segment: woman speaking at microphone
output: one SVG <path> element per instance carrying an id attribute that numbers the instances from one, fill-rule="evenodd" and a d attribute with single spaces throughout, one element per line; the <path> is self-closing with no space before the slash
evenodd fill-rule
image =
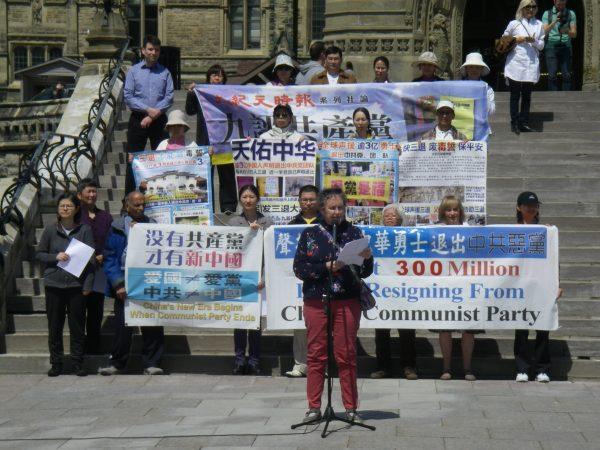
<path id="1" fill-rule="evenodd" d="M 301 234 L 294 260 L 294 272 L 297 278 L 303 281 L 304 318 L 307 331 L 307 394 L 309 409 L 302 422 L 311 422 L 321 417 L 321 399 L 327 362 L 327 317 L 324 307 L 323 298 L 326 294 L 330 298 L 333 341 L 333 351 L 338 368 L 343 403 L 346 410 L 346 419 L 360 424 L 361 419 L 356 410 L 358 405 L 356 351 L 356 338 L 361 316 L 360 296 L 361 288 L 359 278 L 367 278 L 373 271 L 373 257 L 369 247 L 360 254 L 364 259 L 362 266 L 347 266 L 336 258 L 340 249 L 347 243 L 363 237 L 362 231 L 345 220 L 346 198 L 341 189 L 324 189 L 319 196 L 319 205 L 322 218 L 319 224 L 305 229 Z"/>

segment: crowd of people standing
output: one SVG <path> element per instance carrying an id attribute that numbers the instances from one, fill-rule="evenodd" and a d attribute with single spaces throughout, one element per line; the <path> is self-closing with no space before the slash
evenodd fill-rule
<path id="1" fill-rule="evenodd" d="M 131 112 L 127 133 L 126 195 L 123 214 L 116 219 L 96 206 L 98 184 L 90 179 L 81 180 L 76 194 L 65 193 L 57 201 L 57 221 L 44 228 L 37 251 L 37 259 L 45 265 L 44 278 L 49 334 L 50 376 L 61 375 L 63 354 L 62 333 L 66 316 L 70 327 L 71 351 L 75 374 L 85 376 L 84 354 L 101 354 L 100 332 L 105 295 L 114 298 L 115 336 L 109 365 L 98 370 L 101 375 L 117 375 L 127 368 L 133 329 L 125 324 L 124 305 L 126 297 L 124 267 L 130 229 L 138 223 L 152 222 L 144 213 L 144 186 L 135 185 L 131 164 L 135 153 L 144 149 L 149 139 L 152 150 L 166 151 L 210 143 L 200 104 L 194 92 L 195 83 L 190 84 L 185 109 L 186 114 L 198 116 L 195 140 L 186 135 L 189 127 L 184 111 L 175 110 L 167 114 L 173 103 L 173 82 L 169 71 L 159 63 L 160 39 L 148 35 L 142 47 L 143 60 L 131 68 L 125 80 L 124 99 Z M 290 223 L 312 225 L 302 232 L 294 262 L 294 273 L 303 283 L 305 330 L 295 330 L 293 346 L 295 363 L 286 374 L 291 377 L 307 377 L 308 411 L 304 420 L 311 421 L 319 417 L 326 365 L 326 322 L 321 303 L 326 277 L 334 277 L 337 291 L 327 293 L 332 299 L 334 354 L 339 370 L 343 401 L 349 420 L 359 421 L 356 358 L 356 338 L 360 323 L 360 280 L 373 272 L 373 257 L 369 249 L 363 252 L 362 266 L 350 267 L 332 258 L 345 243 L 362 237 L 362 232 L 345 219 L 347 200 L 342 191 L 307 185 L 300 189 L 298 200 L 300 213 Z M 540 52 L 546 45 L 551 89 L 556 88 L 556 73 L 559 67 L 563 75 L 563 89 L 570 89 L 570 41 L 577 36 L 574 12 L 565 9 L 565 0 L 555 0 L 553 8 L 536 20 L 536 0 L 523 0 L 503 35 L 515 37 L 515 45 L 506 58 L 505 75 L 510 91 L 511 130 L 516 133 L 532 131 L 529 121 L 532 88 L 540 76 L 539 62 Z M 342 49 L 316 41 L 310 48 L 310 61 L 298 67 L 287 54 L 277 56 L 270 85 L 277 86 L 358 83 L 354 71 L 342 70 Z M 257 211 L 260 195 L 256 185 L 246 185 L 236 191 L 234 164 L 218 165 L 220 210 L 229 216 L 228 225 L 264 230 L 272 225 L 271 220 Z M 517 372 L 516 381 L 525 382 L 532 376 L 539 382 L 549 382 L 548 332 L 538 331 L 533 359 L 527 353 L 527 331 L 516 330 L 514 349 Z M 234 375 L 260 374 L 260 330 L 234 330 Z M 151 375 L 163 374 L 160 363 L 164 348 L 164 331 L 162 327 L 142 327 L 144 373 Z M 420 138 L 431 140 L 468 140 L 452 123 L 456 111 L 453 103 L 447 100 L 436 103 L 436 125 Z M 266 139 L 301 140 L 305 137 L 293 128 L 293 112 L 289 104 L 274 107 L 272 127 L 259 137 Z M 94 248 L 95 254 L 79 278 L 67 273 L 57 263 L 70 259 L 66 250 L 73 237 Z M 402 375 L 408 380 L 417 380 L 416 331 L 400 329 Z M 390 330 L 376 330 L 377 370 L 371 374 L 373 379 L 394 376 L 390 347 Z M 534 192 L 523 192 L 517 198 L 516 211 L 518 224 L 539 224 L 540 201 Z M 461 226 L 466 220 L 460 198 L 446 195 L 439 207 L 440 225 Z M 433 52 L 423 52 L 415 62 L 420 74 L 413 82 L 440 82 L 438 59 Z M 476 52 L 467 55 L 459 73 L 464 80 L 482 80 L 490 71 L 481 54 Z M 352 112 L 354 131 L 350 139 L 376 139 L 371 127 L 369 109 L 361 107 Z M 471 363 L 476 333 L 465 329 L 461 337 L 464 378 L 471 381 L 476 379 Z M 452 331 L 435 330 L 438 334 L 443 363 L 441 380 L 451 380 Z M 373 83 L 392 83 L 390 62 L 384 55 L 373 60 Z M 393 203 L 383 210 L 383 226 L 402 226 L 402 209 Z M 225 84 L 228 76 L 220 65 L 214 65 L 206 72 L 206 84 Z M 487 111 L 490 116 L 495 112 L 494 91 L 487 85 Z M 336 241 L 331 237 L 334 224 L 338 227 Z M 256 289 L 265 287 L 261 280 Z"/>

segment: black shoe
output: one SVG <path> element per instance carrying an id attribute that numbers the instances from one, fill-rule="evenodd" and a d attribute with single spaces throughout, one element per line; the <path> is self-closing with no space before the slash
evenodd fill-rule
<path id="1" fill-rule="evenodd" d="M 534 132 L 535 130 L 531 128 L 528 124 L 524 123 L 522 124 L 520 124 L 519 127 L 518 126 L 520 132 Z"/>
<path id="2" fill-rule="evenodd" d="M 247 368 L 247 374 L 257 376 L 262 374 L 258 365 L 249 364 Z"/>
<path id="3" fill-rule="evenodd" d="M 511 123 L 511 131 L 518 135 L 520 134 L 519 128 L 516 123 Z"/>
<path id="4" fill-rule="evenodd" d="M 51 369 L 47 372 L 48 377 L 56 377 L 62 374 L 62 367 L 58 365 L 52 365 Z"/>
<path id="5" fill-rule="evenodd" d="M 232 374 L 235 375 L 244 375 L 246 372 L 246 368 L 244 364 L 236 364 L 233 369 Z"/>
<path id="6" fill-rule="evenodd" d="M 84 377 L 88 375 L 81 365 L 77 364 L 78 365 L 74 365 L 73 373 L 77 376 L 80 377 Z"/>

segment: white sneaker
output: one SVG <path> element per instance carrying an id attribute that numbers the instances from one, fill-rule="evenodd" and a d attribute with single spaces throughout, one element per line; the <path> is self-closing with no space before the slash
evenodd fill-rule
<path id="1" fill-rule="evenodd" d="M 147 375 L 163 375 L 164 373 L 162 369 L 158 367 L 149 367 L 145 369 L 144 370 L 144 374 Z"/>
<path id="2" fill-rule="evenodd" d="M 113 376 L 122 373 L 122 371 L 114 366 L 111 365 L 111 366 L 99 368 L 97 373 L 103 376 Z"/>
<path id="3" fill-rule="evenodd" d="M 518 373 L 515 380 L 517 382 L 528 382 L 529 380 L 529 378 L 527 374 L 525 373 Z"/>
<path id="4" fill-rule="evenodd" d="M 285 373 L 286 377 L 296 378 L 300 378 L 306 376 L 304 373 L 299 370 L 295 369 L 291 369 L 293 370 L 288 371 Z"/>
<path id="5" fill-rule="evenodd" d="M 545 373 L 539 373 L 536 377 L 535 379 L 537 382 L 546 383 L 550 382 L 550 380 L 549 376 Z"/>

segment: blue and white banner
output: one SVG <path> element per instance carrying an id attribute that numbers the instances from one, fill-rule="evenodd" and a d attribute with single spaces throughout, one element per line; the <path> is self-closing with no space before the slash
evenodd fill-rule
<path id="1" fill-rule="evenodd" d="M 260 324 L 260 298 L 257 288 L 261 274 L 263 232 L 244 227 L 225 227 L 155 224 L 137 224 L 130 230 L 126 260 L 126 288 L 128 295 L 126 310 L 126 321 L 128 325 L 161 325 L 203 327 L 257 329 Z"/>
<path id="2" fill-rule="evenodd" d="M 369 240 L 375 259 L 374 274 L 366 280 L 377 301 L 377 308 L 364 313 L 361 328 L 465 329 L 530 329 L 553 330 L 558 327 L 558 309 L 555 301 L 558 291 L 558 230 L 554 227 L 522 226 L 436 226 L 415 228 L 370 226 L 361 228 Z M 270 329 L 288 329 L 303 328 L 302 307 L 302 282 L 293 275 L 293 261 L 299 237 L 305 226 L 279 226 L 268 229 L 265 235 L 265 263 L 268 303 L 268 325 Z"/>
<path id="3" fill-rule="evenodd" d="M 176 150 L 151 151 L 136 153 L 132 165 L 136 186 L 145 196 L 145 214 L 160 223 L 213 225 L 212 186 L 210 164 L 209 147 L 194 147 Z"/>
<path id="4" fill-rule="evenodd" d="M 441 99 L 454 101 L 456 114 L 453 124 L 471 140 L 487 140 L 488 135 L 486 83 L 479 81 L 444 81 L 440 82 L 406 83 L 367 83 L 339 85 L 286 86 L 222 85 L 197 85 L 196 92 L 204 115 L 211 144 L 215 146 L 217 152 L 229 151 L 229 142 L 233 139 L 249 137 L 257 138 L 272 126 L 273 108 L 279 104 L 289 104 L 293 110 L 296 129 L 310 140 L 319 141 L 326 139 L 347 139 L 354 130 L 352 114 L 357 107 L 366 107 L 370 112 L 372 130 L 377 138 L 416 141 L 425 133 L 434 128 L 436 120 L 436 105 Z"/>

